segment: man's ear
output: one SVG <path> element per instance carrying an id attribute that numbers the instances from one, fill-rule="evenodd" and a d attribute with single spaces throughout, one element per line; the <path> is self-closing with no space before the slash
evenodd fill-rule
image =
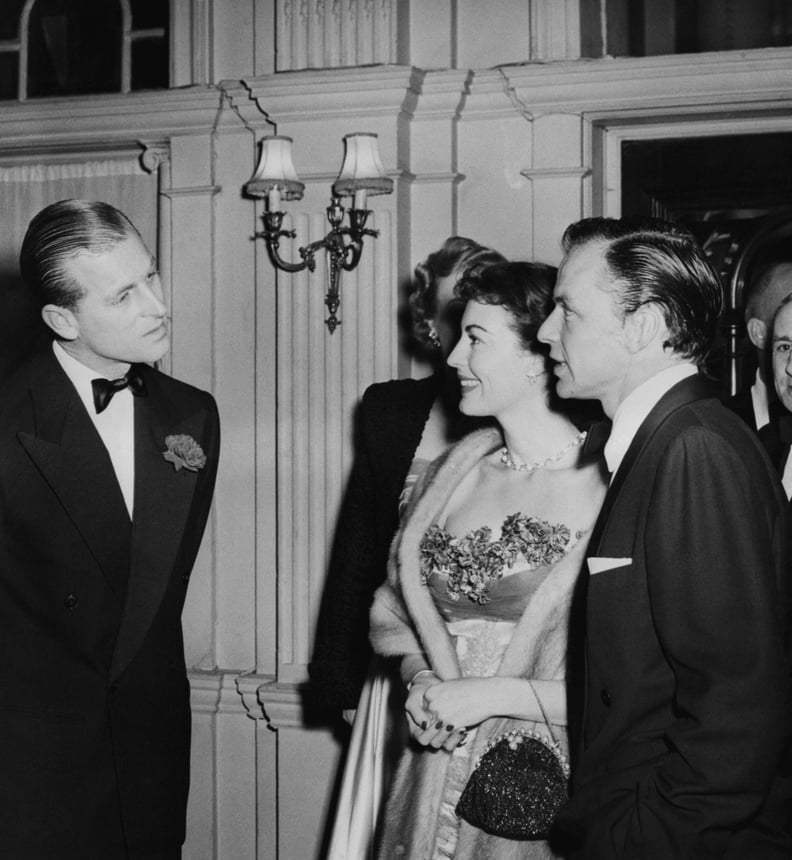
<path id="1" fill-rule="evenodd" d="M 73 312 L 66 308 L 52 304 L 47 304 L 42 308 L 41 313 L 43 321 L 51 328 L 58 338 L 65 340 L 75 340 L 79 335 L 79 329 L 77 321 Z"/>
<path id="2" fill-rule="evenodd" d="M 746 328 L 748 336 L 752 344 L 759 350 L 764 350 L 766 344 L 766 340 L 768 332 L 766 323 L 762 320 L 758 318 L 749 318 L 746 323 Z"/>
<path id="3" fill-rule="evenodd" d="M 661 344 L 665 340 L 667 327 L 659 306 L 652 302 L 642 305 L 626 317 L 624 328 L 625 342 L 629 351 L 634 354 L 640 352 L 657 339 Z"/>

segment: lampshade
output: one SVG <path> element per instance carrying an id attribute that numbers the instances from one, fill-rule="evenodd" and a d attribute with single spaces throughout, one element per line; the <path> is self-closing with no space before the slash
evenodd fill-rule
<path id="1" fill-rule="evenodd" d="M 277 190 L 282 198 L 288 200 L 302 199 L 305 185 L 300 182 L 293 164 L 291 150 L 293 141 L 289 136 L 274 135 L 263 137 L 261 141 L 261 152 L 258 166 L 253 176 L 245 185 L 245 190 L 248 195 L 254 197 L 264 197 L 270 192 Z"/>
<path id="2" fill-rule="evenodd" d="M 392 193 L 394 181 L 385 175 L 378 151 L 378 135 L 373 133 L 351 133 L 344 136 L 345 148 L 345 156 L 340 173 L 333 186 L 334 193 L 339 196 L 346 196 L 362 190 L 374 195 Z"/>

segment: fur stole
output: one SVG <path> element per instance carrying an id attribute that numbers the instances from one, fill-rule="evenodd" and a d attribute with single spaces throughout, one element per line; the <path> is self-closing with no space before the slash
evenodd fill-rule
<path id="1" fill-rule="evenodd" d="M 377 590 L 371 612 L 370 637 L 375 652 L 391 657 L 422 653 L 433 670 L 444 681 L 462 676 L 452 637 L 420 575 L 420 543 L 428 528 L 437 521 L 454 490 L 477 463 L 503 443 L 499 429 L 489 428 L 467 436 L 430 465 L 415 488 L 391 548 L 387 581 Z M 498 675 L 536 679 L 562 680 L 564 676 L 569 612 L 573 589 L 583 562 L 586 540 L 576 543 L 536 590 L 517 625 L 498 668 Z M 410 743 L 405 750 L 389 792 L 379 857 L 417 860 L 431 855 L 451 755 L 442 750 L 429 751 Z M 461 821 L 455 860 L 524 860 L 556 857 L 545 842 L 520 842 L 492 837 Z M 516 726 L 516 722 L 505 718 L 491 718 L 479 726 L 471 745 L 471 756 L 491 738 Z M 566 748 L 565 731 L 560 728 L 557 734 Z"/>
<path id="2" fill-rule="evenodd" d="M 400 529 L 392 543 L 387 580 L 376 592 L 371 614 L 371 642 L 376 653 L 389 656 L 423 653 L 435 673 L 444 681 L 460 677 L 461 672 L 453 641 L 428 589 L 421 581 L 419 545 L 428 528 L 435 523 L 457 486 L 481 459 L 503 443 L 499 429 L 489 428 L 467 436 L 430 465 L 415 488 Z M 585 549 L 585 541 L 579 541 L 556 566 L 536 591 L 518 624 L 498 670 L 498 675 L 538 679 L 563 679 L 567 639 L 566 627 L 573 587 L 579 573 Z"/>

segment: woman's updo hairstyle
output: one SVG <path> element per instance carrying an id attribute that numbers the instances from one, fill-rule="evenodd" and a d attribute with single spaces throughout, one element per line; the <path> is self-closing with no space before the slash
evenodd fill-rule
<path id="1" fill-rule="evenodd" d="M 463 275 L 474 274 L 486 266 L 505 261 L 504 257 L 496 251 L 465 237 L 454 236 L 447 239 L 440 248 L 415 267 L 415 279 L 413 289 L 409 297 L 409 303 L 412 316 L 414 334 L 418 341 L 427 346 L 432 344 L 429 335 L 429 324 L 437 315 L 437 280 L 460 270 Z"/>
<path id="2" fill-rule="evenodd" d="M 538 330 L 554 308 L 553 293 L 557 275 L 557 268 L 541 263 L 517 261 L 492 264 L 477 273 L 469 273 L 457 283 L 456 294 L 463 300 L 501 306 L 510 314 L 509 322 L 524 349 L 539 353 L 547 353 L 547 347 L 537 341 Z"/>

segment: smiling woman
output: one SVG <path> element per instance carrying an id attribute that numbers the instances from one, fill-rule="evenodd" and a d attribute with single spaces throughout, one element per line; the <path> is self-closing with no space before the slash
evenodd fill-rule
<path id="1" fill-rule="evenodd" d="M 458 290 L 460 297 L 468 301 L 462 320 L 462 336 L 448 359 L 448 364 L 457 371 L 462 392 L 461 411 L 467 415 L 493 416 L 501 420 L 501 410 L 521 402 L 526 380 L 529 384 L 527 394 L 537 391 L 544 397 L 546 386 L 535 385 L 548 371 L 548 351 L 535 340 L 538 327 L 550 311 L 556 271 L 553 267 L 526 263 L 511 263 L 495 267 L 482 278 L 463 281 Z M 487 292 L 486 284 L 498 284 L 498 292 Z M 531 291 L 526 290 L 526 284 L 531 284 Z"/>
<path id="2" fill-rule="evenodd" d="M 377 653 L 401 658 L 402 676 L 407 683 L 406 719 L 414 744 L 406 746 L 388 802 L 379 857 L 554 858 L 541 829 L 517 836 L 502 823 L 510 816 L 479 808 L 473 816 L 462 797 L 478 755 L 497 747 L 499 740 L 538 736 L 564 760 L 567 753 L 565 667 L 569 603 L 591 529 L 604 494 L 605 482 L 601 460 L 583 453 L 585 434 L 554 401 L 547 348 L 537 341 L 537 331 L 552 308 L 555 269 L 540 264 L 515 262 L 496 264 L 462 280 L 456 290 L 465 303 L 461 337 L 448 360 L 462 386 L 461 410 L 468 415 L 495 417 L 498 426 L 469 435 L 430 465 L 414 492 L 392 551 L 388 580 L 376 593 L 372 616 L 372 642 Z M 505 796 L 523 822 L 538 813 L 548 796 L 533 794 L 525 784 L 510 783 L 507 771 L 497 768 L 484 794 Z"/>

